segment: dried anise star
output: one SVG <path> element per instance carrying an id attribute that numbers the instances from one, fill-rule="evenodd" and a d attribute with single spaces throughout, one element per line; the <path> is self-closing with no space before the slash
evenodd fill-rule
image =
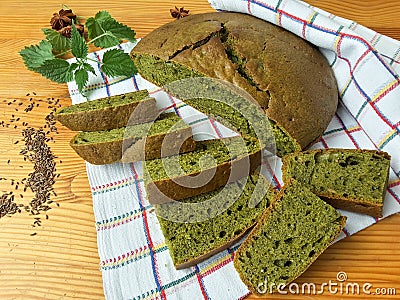
<path id="1" fill-rule="evenodd" d="M 185 10 L 184 7 L 178 8 L 176 5 L 174 9 L 170 9 L 171 16 L 174 18 L 179 19 L 183 18 L 189 15 L 189 10 Z"/>
<path id="2" fill-rule="evenodd" d="M 52 29 L 59 30 L 65 27 L 72 25 L 72 20 L 76 21 L 76 15 L 71 11 L 73 10 L 67 9 L 68 10 L 61 9 L 58 13 L 54 13 L 52 18 L 51 19 L 50 23 L 52 27 Z"/>
<path id="3" fill-rule="evenodd" d="M 68 38 L 72 37 L 71 36 L 71 32 L 72 28 L 71 26 L 67 26 L 56 31 L 58 32 L 62 35 Z M 80 24 L 75 24 L 76 27 L 78 31 L 82 36 L 84 31 L 84 26 Z"/>

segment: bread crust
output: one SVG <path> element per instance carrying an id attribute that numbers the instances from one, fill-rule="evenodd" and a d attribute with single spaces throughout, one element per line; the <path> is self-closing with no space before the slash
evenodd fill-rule
<path id="1" fill-rule="evenodd" d="M 245 14 L 221 12 L 193 15 L 167 24 L 155 30 L 142 39 L 132 51 L 131 56 L 134 61 L 136 56 L 146 55 L 177 63 L 205 76 L 228 81 L 242 88 L 255 98 L 264 110 L 267 116 L 292 137 L 304 149 L 322 135 L 337 109 L 338 97 L 336 81 L 332 70 L 318 49 L 290 32 L 260 19 Z M 223 41 L 226 37 L 230 42 Z M 235 56 L 233 59 L 227 53 Z"/>
<path id="2" fill-rule="evenodd" d="M 315 194 L 331 205 L 336 208 L 345 210 L 369 215 L 375 217 L 382 217 L 383 209 L 383 203 L 376 203 L 362 199 L 350 197 L 342 197 L 338 195 L 337 197 L 333 197 L 332 195 L 317 191 L 313 191 L 314 195 Z M 342 151 L 346 151 L 358 153 L 372 153 L 381 156 L 386 159 L 390 160 L 391 156 L 386 152 L 377 150 L 363 149 L 342 149 L 331 148 L 327 149 L 323 149 L 309 150 L 301 153 L 308 154 L 312 154 L 316 155 L 322 153 L 326 154 L 333 153 L 337 152 L 338 150 Z M 285 184 L 291 179 L 288 175 L 287 168 L 289 159 L 297 153 L 295 153 L 284 156 L 282 159 L 282 168 L 283 180 Z M 388 182 L 389 173 L 388 172 L 385 182 L 386 182 L 384 190 L 386 190 Z"/>
<path id="3" fill-rule="evenodd" d="M 155 181 L 151 181 L 146 184 L 146 193 L 150 204 L 160 204 L 191 197 L 204 193 L 212 191 L 224 185 L 238 180 L 254 172 L 261 165 L 262 151 L 260 150 L 242 157 L 217 165 L 216 167 L 171 179 L 172 178 Z M 175 182 L 174 180 L 182 182 L 198 175 L 208 178 L 213 177 L 204 186 L 194 188 L 182 186 Z M 241 173 L 237 172 L 230 178 L 231 169 L 242 168 L 247 169 L 248 165 L 248 172 Z"/>
<path id="4" fill-rule="evenodd" d="M 108 130 L 127 126 L 127 124 L 132 125 L 153 121 L 158 117 L 159 112 L 154 98 L 147 97 L 143 100 L 113 107 L 109 107 L 81 112 L 55 114 L 56 119 L 71 130 L 76 131 L 97 131 Z M 130 117 L 133 115 L 134 113 L 134 117 Z"/>
<path id="5" fill-rule="evenodd" d="M 179 153 L 189 152 L 195 150 L 196 146 L 196 143 L 191 136 L 192 132 L 190 127 L 176 130 L 171 132 L 134 139 L 122 139 L 117 141 L 97 143 L 95 144 L 74 144 L 75 137 L 71 140 L 70 145 L 76 152 L 81 157 L 86 161 L 92 164 L 100 165 L 104 164 L 108 164 L 120 161 L 127 163 L 147 159 L 152 159 L 159 158 Z M 166 139 L 175 143 L 167 145 L 162 144 Z M 129 145 L 128 148 L 124 152 L 125 145 Z M 166 150 L 161 151 L 161 147 L 166 148 Z"/>

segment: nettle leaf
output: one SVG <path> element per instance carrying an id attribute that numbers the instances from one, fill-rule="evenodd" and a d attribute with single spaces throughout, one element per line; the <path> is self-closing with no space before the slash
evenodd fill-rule
<path id="1" fill-rule="evenodd" d="M 108 76 L 112 77 L 119 76 L 132 76 L 133 74 L 137 74 L 137 69 L 133 62 L 130 58 L 128 54 L 119 49 L 111 49 L 104 53 L 102 63 L 103 63 L 101 67 L 102 71 Z"/>
<path id="2" fill-rule="evenodd" d="M 129 27 L 118 22 L 114 19 L 106 19 L 102 25 L 105 30 L 110 32 L 114 34 L 117 38 L 127 40 L 133 42 L 136 40 L 135 37 L 136 33 Z"/>
<path id="3" fill-rule="evenodd" d="M 43 28 L 42 30 L 46 37 L 46 40 L 42 40 L 39 44 L 28 46 L 21 50 L 20 54 L 25 64 L 28 69 L 39 73 L 49 79 L 59 83 L 65 83 L 74 79 L 81 94 L 89 79 L 89 72 L 96 74 L 95 69 L 88 61 L 87 57 L 88 53 L 88 46 L 84 37 L 82 37 L 76 28 L 75 24 L 72 24 L 71 37 L 70 40 L 53 29 Z M 116 21 L 107 11 L 100 11 L 93 17 L 87 19 L 86 24 L 89 38 L 96 47 L 106 48 L 118 45 L 122 40 L 135 41 L 135 33 L 132 29 L 125 25 Z M 128 54 L 119 49 L 112 49 L 104 53 L 101 69 L 108 76 L 130 76 L 137 73 L 136 67 L 130 58 Z M 53 51 L 63 53 L 69 50 L 76 58 L 76 62 L 70 64 L 67 60 L 54 57 Z"/>
<path id="4" fill-rule="evenodd" d="M 95 70 L 92 65 L 91 65 L 87 63 L 83 63 L 83 68 L 87 71 L 93 73 L 95 75 L 96 75 Z"/>
<path id="5" fill-rule="evenodd" d="M 94 18 L 88 18 L 85 25 L 88 30 L 88 35 L 89 39 L 93 40 L 94 45 L 98 47 L 105 48 L 114 46 L 118 45 L 121 41 L 123 39 L 133 42 L 135 41 L 135 32 L 131 28 L 116 21 L 108 12 L 104 11 L 98 12 Z"/>
<path id="6" fill-rule="evenodd" d="M 43 40 L 37 45 L 33 45 L 23 48 L 19 53 L 22 57 L 24 61 L 25 66 L 30 70 L 35 71 L 38 67 L 42 66 L 45 61 L 54 59 L 54 56 L 52 52 L 52 45 L 48 40 Z"/>
<path id="7" fill-rule="evenodd" d="M 120 41 L 118 37 L 116 37 L 113 33 L 109 32 L 102 27 L 103 23 L 107 20 L 112 19 L 111 15 L 105 11 L 100 11 L 93 17 L 87 19 L 85 25 L 88 31 L 88 35 L 89 39 L 94 40 L 93 44 L 98 47 L 105 48 L 114 46 L 118 45 Z"/>
<path id="8" fill-rule="evenodd" d="M 47 78 L 58 83 L 65 83 L 72 80 L 72 75 L 69 71 L 70 65 L 67 60 L 56 58 L 55 59 L 49 60 L 44 61 L 41 66 L 36 68 L 35 71 Z"/>
<path id="9" fill-rule="evenodd" d="M 83 89 L 85 86 L 88 80 L 89 76 L 87 71 L 83 69 L 77 69 L 79 70 L 75 71 L 74 76 L 75 81 L 78 87 L 79 92 L 82 93 Z"/>
<path id="10" fill-rule="evenodd" d="M 88 54 L 88 47 L 84 39 L 76 28 L 75 24 L 72 24 L 71 37 L 71 51 L 74 56 L 78 58 L 86 58 Z"/>
<path id="11" fill-rule="evenodd" d="M 95 46 L 103 48 L 107 48 L 115 46 L 119 44 L 120 43 L 120 39 L 113 34 L 112 32 L 106 31 L 104 34 L 93 42 Z"/>
<path id="12" fill-rule="evenodd" d="M 117 37 L 111 32 L 107 32 L 101 25 L 101 23 L 93 18 L 89 18 L 86 22 L 85 26 L 87 27 L 88 31 L 88 35 L 89 39 L 93 41 L 93 43 L 96 47 L 105 48 L 106 48 L 118 45 L 120 43 L 120 39 Z"/>
<path id="13" fill-rule="evenodd" d="M 71 40 L 66 37 L 62 35 L 55 30 L 47 28 L 42 28 L 43 33 L 45 34 L 46 38 L 51 44 L 53 48 L 54 51 L 59 52 L 69 50 L 71 46 Z"/>
<path id="14" fill-rule="evenodd" d="M 69 68 L 68 72 L 72 72 L 79 67 L 79 64 L 77 63 L 71 63 Z"/>
<path id="15" fill-rule="evenodd" d="M 101 35 L 105 32 L 103 28 L 101 27 L 99 22 L 93 17 L 91 17 L 87 19 L 85 23 L 85 27 L 87 28 L 88 34 L 88 38 L 92 40 Z"/>
<path id="16" fill-rule="evenodd" d="M 113 19 L 111 15 L 110 16 L 109 12 L 105 11 L 100 11 L 95 15 L 95 19 L 100 22 L 101 22 L 108 19 Z"/>

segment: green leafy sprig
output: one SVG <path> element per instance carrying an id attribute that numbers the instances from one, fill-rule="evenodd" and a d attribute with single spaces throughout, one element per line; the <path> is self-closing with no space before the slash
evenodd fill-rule
<path id="1" fill-rule="evenodd" d="M 121 76 L 131 76 L 137 73 L 137 69 L 128 54 L 119 49 L 111 49 L 106 51 L 101 62 L 92 59 L 88 57 L 88 46 L 93 43 L 96 47 L 107 48 L 115 46 L 125 40 L 135 42 L 135 32 L 129 27 L 118 22 L 106 11 L 99 11 L 95 16 L 87 19 L 85 25 L 87 29 L 87 40 L 81 35 L 74 24 L 72 24 L 71 34 L 71 38 L 67 38 L 55 30 L 46 28 L 41 29 L 46 37 L 39 44 L 28 46 L 21 50 L 20 53 L 27 68 L 42 75 L 47 78 L 58 83 L 64 83 L 75 80 L 79 91 L 82 95 L 89 78 L 89 73 L 95 74 L 95 70 L 89 63 L 91 60 L 101 64 L 100 68 L 105 75 L 110 77 Z M 77 59 L 73 63 L 61 58 L 70 52 Z"/>

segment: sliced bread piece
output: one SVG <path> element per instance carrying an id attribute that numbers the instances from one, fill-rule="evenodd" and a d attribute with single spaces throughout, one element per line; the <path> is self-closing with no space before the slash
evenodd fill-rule
<path id="1" fill-rule="evenodd" d="M 126 162 L 130 162 L 157 158 L 195 150 L 196 146 L 195 142 L 192 137 L 192 131 L 190 126 L 184 122 L 174 113 L 161 114 L 156 121 L 103 131 L 83 132 L 78 133 L 70 142 L 71 147 L 84 159 L 93 164 L 107 164 L 119 161 Z"/>
<path id="2" fill-rule="evenodd" d="M 273 190 L 269 189 L 269 185 L 262 175 L 252 175 L 217 190 L 176 202 L 156 205 L 156 213 L 170 253 L 176 269 L 188 268 L 231 246 L 236 242 L 258 221 L 265 209 L 271 202 L 275 195 Z M 252 205 L 252 196 L 259 201 L 256 205 Z M 260 182 L 256 189 L 257 182 L 260 177 Z M 179 215 L 179 221 L 174 220 Z"/>
<path id="3" fill-rule="evenodd" d="M 275 292 L 277 287 L 288 284 L 304 272 L 317 258 L 338 236 L 345 225 L 346 217 L 341 216 L 338 211 L 314 194 L 299 182 L 291 181 L 280 191 L 276 199 L 264 213 L 257 224 L 235 254 L 234 265 L 242 280 L 254 294 L 261 295 Z"/>
<path id="4" fill-rule="evenodd" d="M 194 196 L 214 190 L 228 183 L 233 182 L 252 173 L 260 166 L 262 151 L 259 141 L 253 137 L 239 136 L 238 137 L 201 141 L 196 143 L 196 149 L 192 152 L 184 153 L 178 156 L 166 157 L 162 159 L 147 160 L 144 165 L 145 178 L 147 197 L 151 204 L 163 203 L 186 198 Z"/>
<path id="5" fill-rule="evenodd" d="M 376 217 L 381 217 L 388 178 L 390 166 L 390 155 L 385 152 L 372 150 L 350 149 L 320 149 L 296 153 L 284 157 L 282 170 L 283 178 L 285 182 L 293 178 L 303 183 L 315 193 L 334 207 L 351 211 L 367 214 Z"/>
<path id="6" fill-rule="evenodd" d="M 129 120 L 129 125 L 131 125 L 154 121 L 158 114 L 158 110 L 156 106 L 156 99 L 150 98 L 147 90 L 140 91 L 117 95 L 81 103 L 61 108 L 55 114 L 56 119 L 65 126 L 74 131 L 93 131 L 108 130 L 127 126 Z"/>

